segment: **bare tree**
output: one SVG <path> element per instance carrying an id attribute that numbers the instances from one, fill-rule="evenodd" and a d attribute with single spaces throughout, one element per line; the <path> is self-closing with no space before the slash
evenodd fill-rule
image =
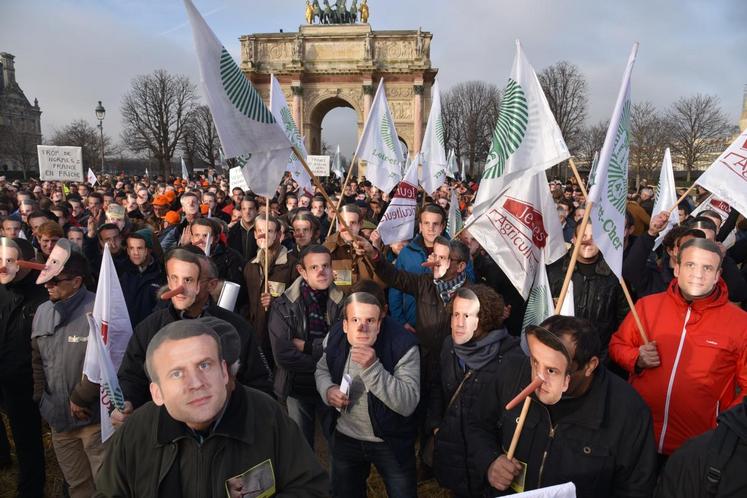
<path id="1" fill-rule="evenodd" d="M 192 160 L 196 159 L 209 165 L 210 167 L 215 168 L 216 164 L 216 159 L 219 154 L 220 142 L 212 116 L 208 106 L 204 105 L 200 105 L 195 108 L 190 117 L 185 135 L 184 146 L 185 152 Z"/>
<path id="2" fill-rule="evenodd" d="M 13 127 L 4 127 L 0 133 L 0 150 L 2 150 L 21 167 L 24 179 L 28 178 L 29 173 L 33 172 L 37 167 L 38 156 L 37 154 L 38 136 Z"/>
<path id="3" fill-rule="evenodd" d="M 100 167 L 101 149 L 101 138 L 99 130 L 94 126 L 82 119 L 73 122 L 60 129 L 55 130 L 50 141 L 51 145 L 66 146 L 78 146 L 82 148 L 82 156 L 84 168 L 96 169 Z M 113 156 L 121 152 L 121 148 L 113 144 L 112 139 L 105 134 L 103 142 L 105 155 Z"/>
<path id="4" fill-rule="evenodd" d="M 687 183 L 691 184 L 693 167 L 715 148 L 722 148 L 721 142 L 731 130 L 731 126 L 727 118 L 721 109 L 718 97 L 709 95 L 698 94 L 694 96 L 681 98 L 671 106 L 666 115 L 670 131 L 670 144 L 672 151 L 681 158 L 687 171 Z"/>
<path id="5" fill-rule="evenodd" d="M 470 174 L 476 174 L 475 169 L 479 163 L 484 163 L 488 152 L 493 131 L 497 121 L 500 101 L 500 91 L 497 86 L 479 81 L 470 81 L 458 84 L 446 92 L 442 100 L 442 119 L 444 123 L 445 135 L 445 141 L 447 148 L 453 148 L 459 160 L 468 160 Z"/>
<path id="6" fill-rule="evenodd" d="M 669 136 L 666 120 L 661 116 L 652 102 L 645 101 L 633 105 L 631 116 L 630 164 L 635 170 L 636 179 L 635 184 L 637 190 L 640 185 L 642 177 L 652 181 L 655 173 L 659 171 Z"/>
<path id="7" fill-rule="evenodd" d="M 181 144 L 189 118 L 196 104 L 196 92 L 194 84 L 185 76 L 171 74 L 161 69 L 149 75 L 140 75 L 133 80 L 131 89 L 124 97 L 121 110 L 124 128 L 122 135 L 123 142 L 134 152 L 150 151 L 154 160 L 160 165 L 161 174 L 166 176 L 170 170 L 170 162 L 177 148 Z"/>
<path id="8" fill-rule="evenodd" d="M 609 125 L 609 121 L 602 121 L 585 128 L 583 128 L 579 136 L 576 152 L 577 163 L 580 169 L 590 170 L 594 156 L 602 148 Z"/>
<path id="9" fill-rule="evenodd" d="M 584 125 L 586 117 L 586 110 L 588 101 L 586 80 L 577 66 L 566 61 L 561 61 L 546 68 L 539 73 L 538 78 L 548 102 L 550 108 L 560 128 L 565 141 L 572 155 L 576 154 L 580 145 L 581 137 L 584 131 Z"/>

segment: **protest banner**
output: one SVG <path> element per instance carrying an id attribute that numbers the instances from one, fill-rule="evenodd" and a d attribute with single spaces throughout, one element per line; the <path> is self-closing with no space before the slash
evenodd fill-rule
<path id="1" fill-rule="evenodd" d="M 53 146 L 37 145 L 40 179 L 43 181 L 58 180 L 63 181 L 74 181 L 81 182 L 85 181 L 84 171 L 82 161 L 82 148 L 74 146 Z"/>
<path id="2" fill-rule="evenodd" d="M 241 167 L 237 166 L 229 169 L 229 184 L 231 191 L 235 188 L 240 188 L 246 192 L 250 188 L 244 175 Z"/>
<path id="3" fill-rule="evenodd" d="M 308 155 L 307 160 L 308 166 L 316 177 L 328 177 L 330 174 L 330 169 L 331 159 L 329 155 Z"/>

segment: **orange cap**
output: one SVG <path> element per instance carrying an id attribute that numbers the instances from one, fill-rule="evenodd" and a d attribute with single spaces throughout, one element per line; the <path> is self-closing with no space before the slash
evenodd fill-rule
<path id="1" fill-rule="evenodd" d="M 174 225 L 179 223 L 180 221 L 180 215 L 175 211 L 168 211 L 164 217 L 163 219 L 170 224 Z"/>
<path id="2" fill-rule="evenodd" d="M 153 206 L 161 207 L 165 207 L 169 205 L 171 203 L 165 195 L 156 195 L 153 202 Z"/>

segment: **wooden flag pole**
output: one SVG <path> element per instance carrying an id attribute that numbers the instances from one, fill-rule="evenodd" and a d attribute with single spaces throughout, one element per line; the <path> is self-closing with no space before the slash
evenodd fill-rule
<path id="1" fill-rule="evenodd" d="M 265 232 L 265 239 L 264 262 L 264 294 L 268 293 L 269 285 L 269 277 L 268 273 L 269 259 L 268 233 L 269 229 L 269 222 L 270 200 L 268 196 L 266 199 Z M 264 309 L 267 311 L 267 308 Z"/>
<path id="2" fill-rule="evenodd" d="M 325 190 L 316 176 L 311 170 L 306 161 L 298 149 L 294 146 L 291 147 L 293 151 L 305 169 L 316 186 L 320 191 L 325 200 L 330 207 L 334 207 L 335 205 L 329 197 Z M 343 228 L 350 231 L 349 227 L 342 217 L 336 212 L 335 215 L 338 222 L 342 224 Z M 351 171 L 352 169 L 352 162 L 351 164 Z M 340 202 L 342 199 L 341 195 Z"/>
<path id="3" fill-rule="evenodd" d="M 682 202 L 689 194 L 695 187 L 696 185 L 697 184 L 693 183 L 684 194 L 682 194 L 676 202 L 667 212 L 670 213 L 679 206 L 680 202 Z"/>
<path id="4" fill-rule="evenodd" d="M 627 301 L 637 326 L 640 335 L 645 345 L 649 343 L 647 334 L 644 328 L 637 311 L 624 279 L 620 278 L 619 281 L 622 288 Z"/>
<path id="5" fill-rule="evenodd" d="M 647 334 L 643 326 L 633 301 L 626 284 L 622 278 L 619 281 L 622 288 L 630 309 L 635 321 L 639 332 L 642 339 L 645 344 L 649 343 Z M 572 158 L 569 159 L 569 163 L 585 198 L 588 202 L 588 194 L 582 182 L 578 171 Z M 559 314 L 559 311 L 562 306 L 563 300 L 561 298 L 556 305 L 555 314 Z M 585 213 L 585 218 L 589 218 L 586 216 L 591 210 L 591 203 L 587 203 L 587 207 Z M 561 295 L 564 299 L 567 289 L 566 282 L 564 281 L 565 292 L 561 291 Z M 572 258 L 572 264 L 569 268 L 570 271 L 575 265 L 575 260 Z M 568 272 L 565 277 L 568 278 Z M 585 231 L 585 226 L 583 228 Z"/>
<path id="6" fill-rule="evenodd" d="M 344 194 L 344 190 L 348 183 L 350 179 L 353 170 L 353 166 L 357 157 L 354 153 L 351 160 L 349 170 L 343 183 L 341 189 L 340 197 L 336 206 L 335 211 L 335 221 L 338 217 L 337 214 L 340 208 L 343 198 Z M 327 235 L 328 238 L 331 235 L 334 224 L 330 219 L 330 226 Z M 296 150 L 296 154 L 298 157 L 298 153 Z"/>
<path id="7" fill-rule="evenodd" d="M 524 401 L 516 427 L 506 456 L 509 460 L 513 459 L 520 437 L 528 412 L 531 402 L 531 396 L 527 396 Z"/>
<path id="8" fill-rule="evenodd" d="M 569 287 L 572 276 L 581 246 L 581 242 L 587 226 L 593 203 L 587 202 L 585 206 L 585 210 L 580 229 L 575 232 L 580 235 L 575 237 L 575 242 L 573 246 L 573 250 L 569 264 L 555 308 L 554 313 L 556 315 L 560 314 L 560 311 Z"/>

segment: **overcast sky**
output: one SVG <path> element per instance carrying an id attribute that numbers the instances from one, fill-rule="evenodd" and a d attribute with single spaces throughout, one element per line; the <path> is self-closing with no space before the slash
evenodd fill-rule
<path id="1" fill-rule="evenodd" d="M 577 65 L 587 79 L 589 92 L 589 123 L 609 118 L 630 47 L 635 40 L 641 43 L 633 78 L 633 101 L 649 100 L 662 110 L 679 97 L 702 93 L 718 95 L 723 109 L 735 125 L 739 117 L 747 71 L 744 54 L 747 47 L 747 1 L 643 0 L 610 1 L 590 0 L 449 0 L 369 0 L 370 22 L 374 30 L 422 28 L 433 33 L 431 58 L 443 90 L 461 81 L 478 79 L 504 86 L 512 62 L 515 39 L 519 37 L 536 71 L 564 59 Z M 94 108 L 100 99 L 106 107 L 105 132 L 117 138 L 122 127 L 119 105 L 133 78 L 160 68 L 185 75 L 198 82 L 198 67 L 182 0 L 0 0 L 0 50 L 16 55 L 16 78 L 30 101 L 38 97 L 42 112 L 42 129 L 45 136 L 75 119 L 86 119 L 95 124 Z M 304 21 L 305 0 L 193 0 L 226 47 L 238 61 L 239 36 L 256 32 L 295 31 Z M 354 119 L 352 111 L 333 111 L 324 122 L 324 140 L 331 144 L 340 143 L 348 156 L 355 147 L 351 124 Z"/>

